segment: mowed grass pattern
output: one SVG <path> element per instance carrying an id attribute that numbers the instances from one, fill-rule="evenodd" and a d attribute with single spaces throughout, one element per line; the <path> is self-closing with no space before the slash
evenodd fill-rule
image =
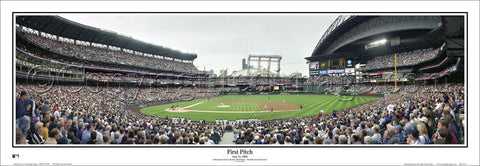
<path id="1" fill-rule="evenodd" d="M 197 121 L 202 120 L 212 121 L 219 119 L 233 120 L 254 118 L 266 120 L 296 117 L 302 117 L 306 116 L 317 115 L 320 110 L 324 110 L 324 113 L 328 113 L 334 110 L 341 110 L 371 101 L 381 99 L 374 97 L 355 97 L 355 99 L 351 101 L 340 101 L 341 97 L 329 95 L 231 95 L 212 98 L 209 100 L 242 100 L 242 97 L 247 103 L 249 100 L 256 101 L 274 101 L 283 102 L 284 99 L 286 103 L 291 103 L 303 106 L 303 111 L 275 112 L 271 116 L 269 112 L 265 113 L 248 113 L 244 114 L 240 113 L 216 113 L 194 112 L 184 112 L 180 113 L 170 112 L 166 112 L 165 109 L 177 104 L 181 107 L 183 107 L 197 103 L 207 99 L 198 99 L 190 101 L 154 106 L 142 109 L 141 112 L 148 115 L 163 117 L 182 117 Z M 194 107 L 201 106 L 207 103 L 203 103 Z"/>
<path id="2" fill-rule="evenodd" d="M 217 102 L 206 102 L 201 104 L 190 108 L 189 109 L 193 110 L 197 110 L 216 111 L 254 111 L 263 109 L 257 104 L 255 103 L 250 103 L 246 102 L 242 103 L 234 103 L 224 102 L 224 106 L 225 105 L 231 106 L 229 107 L 222 108 L 217 106 L 221 105 L 221 104 Z"/>

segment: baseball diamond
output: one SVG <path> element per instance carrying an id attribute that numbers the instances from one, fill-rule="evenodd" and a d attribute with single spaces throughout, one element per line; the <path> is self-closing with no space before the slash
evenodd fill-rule
<path id="1" fill-rule="evenodd" d="M 190 101 L 166 104 L 142 108 L 141 111 L 143 114 L 161 117 L 181 117 L 193 120 L 200 120 L 213 121 L 218 119 L 233 120 L 248 118 L 267 120 L 284 118 L 310 116 L 318 114 L 321 109 L 328 113 L 334 110 L 340 110 L 358 105 L 375 100 L 381 99 L 377 97 L 356 97 L 353 101 L 346 103 L 342 102 L 340 96 L 326 95 L 228 95 L 226 96 L 216 97 L 209 100 L 205 99 L 198 99 Z M 230 107 L 224 108 L 218 108 L 222 102 L 225 105 L 230 105 Z M 171 109 L 172 105 L 176 106 L 178 104 L 180 108 Z M 273 115 L 270 115 L 270 109 L 273 108 Z M 267 109 L 262 108 L 266 103 Z M 300 105 L 303 106 L 303 110 L 300 109 Z"/>

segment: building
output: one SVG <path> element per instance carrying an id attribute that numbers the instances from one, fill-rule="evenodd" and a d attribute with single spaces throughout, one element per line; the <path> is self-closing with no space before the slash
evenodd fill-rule
<path id="1" fill-rule="evenodd" d="M 219 77 L 227 77 L 228 73 L 227 75 L 228 71 L 227 69 L 223 70 L 224 69 L 220 70 L 219 75 Z"/>
<path id="2" fill-rule="evenodd" d="M 215 74 L 213 69 L 211 69 L 208 73 L 207 71 L 207 75 L 210 75 L 210 77 L 216 77 L 216 74 Z"/>
<path id="3" fill-rule="evenodd" d="M 242 60 L 242 69 L 247 69 L 246 59 L 244 57 Z"/>

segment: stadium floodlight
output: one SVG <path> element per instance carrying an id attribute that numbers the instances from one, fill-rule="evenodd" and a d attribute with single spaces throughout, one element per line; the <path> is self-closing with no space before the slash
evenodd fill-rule
<path id="1" fill-rule="evenodd" d="M 368 49 L 376 47 L 385 45 L 385 44 L 387 41 L 387 39 L 383 38 L 385 39 L 382 39 L 369 43 L 366 45 L 365 44 L 365 49 Z"/>
<path id="2" fill-rule="evenodd" d="M 386 39 L 382 39 L 374 42 L 372 43 L 379 44 L 385 44 L 387 40 Z"/>

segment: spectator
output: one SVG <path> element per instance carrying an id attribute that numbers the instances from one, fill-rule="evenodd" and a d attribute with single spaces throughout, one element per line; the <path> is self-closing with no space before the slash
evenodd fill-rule
<path id="1" fill-rule="evenodd" d="M 453 137 L 448 129 L 444 128 L 438 130 L 438 135 L 434 140 L 435 144 L 451 144 L 452 142 Z"/>
<path id="2" fill-rule="evenodd" d="M 339 144 L 348 144 L 348 140 L 346 136 L 344 135 L 340 135 L 338 139 L 339 140 Z"/>
<path id="3" fill-rule="evenodd" d="M 48 123 L 48 120 L 44 119 L 43 126 L 40 132 L 40 133 L 45 141 L 47 139 L 49 138 L 49 131 L 47 127 Z"/>
<path id="4" fill-rule="evenodd" d="M 362 144 L 362 142 L 360 140 L 358 135 L 356 134 L 352 134 L 351 137 L 351 144 Z"/>
<path id="5" fill-rule="evenodd" d="M 91 139 L 88 141 L 87 140 L 87 144 L 96 144 L 97 142 L 97 138 L 96 140 L 97 136 L 97 132 L 93 131 L 92 131 L 89 138 Z"/>
<path id="6" fill-rule="evenodd" d="M 425 144 L 421 142 L 420 143 L 419 137 L 419 133 L 416 128 L 410 128 L 407 132 L 407 139 L 406 143 L 409 144 Z"/>
<path id="7" fill-rule="evenodd" d="M 446 113 L 445 118 L 448 123 L 448 128 L 451 132 L 455 138 L 457 141 L 459 137 L 458 133 L 458 130 L 456 126 L 453 122 L 454 121 L 452 116 L 451 114 L 447 114 Z"/>
<path id="8" fill-rule="evenodd" d="M 111 144 L 110 136 L 109 135 L 105 133 L 103 137 L 103 144 Z"/>
<path id="9" fill-rule="evenodd" d="M 116 142 L 116 144 L 120 144 L 121 143 L 120 136 L 120 132 L 115 132 L 114 135 L 114 140 L 111 142 Z M 156 142 L 155 144 L 157 144 Z"/>
<path id="10" fill-rule="evenodd" d="M 373 144 L 372 139 L 370 136 L 366 136 L 365 135 L 363 144 Z"/>
<path id="11" fill-rule="evenodd" d="M 16 135 L 16 144 L 27 144 L 26 141 L 25 137 L 21 132 L 17 132 Z"/>
<path id="12" fill-rule="evenodd" d="M 83 137 L 82 138 L 83 132 L 85 129 L 85 127 L 83 122 L 80 122 L 78 128 L 77 133 L 76 131 L 76 136 L 78 139 L 82 139 Z"/>
<path id="13" fill-rule="evenodd" d="M 103 139 L 104 141 L 103 137 L 104 137 L 102 133 L 104 128 L 103 127 L 102 125 L 97 125 L 97 128 L 96 133 L 97 131 L 96 139 L 96 143 L 99 144 L 104 144 Z"/>
<path id="14" fill-rule="evenodd" d="M 68 135 L 67 138 L 68 138 L 69 144 L 82 144 L 81 140 L 79 140 L 76 136 L 74 131 L 72 130 L 70 130 L 67 135 Z"/>
<path id="15" fill-rule="evenodd" d="M 53 128 L 49 134 L 50 137 L 45 141 L 45 144 L 57 144 L 57 140 L 60 136 L 59 131 L 55 128 Z"/>
<path id="16" fill-rule="evenodd" d="M 448 136 L 448 137 L 444 135 L 443 137 L 442 135 L 442 138 L 446 138 L 446 140 L 450 142 L 447 143 L 452 144 L 458 144 L 458 142 L 456 138 L 451 131 L 447 128 L 449 124 L 449 122 L 445 119 L 440 119 L 437 125 L 437 133 L 441 134 L 440 133 L 439 131 L 443 129 L 447 129 L 449 132 L 450 136 Z M 440 135 L 437 134 L 432 137 L 435 139 Z"/>
<path id="17" fill-rule="evenodd" d="M 403 128 L 402 129 L 401 125 L 397 125 L 396 127 L 395 125 L 395 134 L 400 140 L 401 141 L 403 142 L 404 141 L 404 137 L 402 132 Z"/>
<path id="18" fill-rule="evenodd" d="M 333 144 L 334 143 L 333 140 L 333 133 L 334 132 L 330 131 L 328 133 L 328 137 L 324 142 L 323 140 L 323 144 Z"/>
<path id="19" fill-rule="evenodd" d="M 417 145 L 418 144 L 432 144 L 433 142 L 428 135 L 427 130 L 425 126 L 425 123 L 419 123 L 416 128 L 418 130 L 419 136 Z"/>
<path id="20" fill-rule="evenodd" d="M 87 124 L 87 126 L 86 127 L 82 133 L 82 142 L 87 143 L 91 140 L 91 136 L 92 134 L 90 133 L 94 132 L 94 128 L 93 125 Z M 97 137 L 93 138 L 93 139 L 97 139 L 95 138 Z"/>
<path id="21" fill-rule="evenodd" d="M 380 127 L 377 125 L 375 125 L 372 130 L 373 131 L 372 142 L 376 144 L 376 143 L 380 142 L 380 141 L 382 138 L 381 134 L 379 132 Z"/>
<path id="22" fill-rule="evenodd" d="M 30 134 L 28 136 L 29 143 L 34 144 L 43 144 L 45 141 L 42 136 L 41 133 L 43 129 L 43 125 L 44 126 L 42 122 L 37 122 L 35 125 L 35 130 Z"/>
<path id="23" fill-rule="evenodd" d="M 28 110 L 31 110 L 31 106 L 28 102 L 27 104 L 28 93 L 26 91 L 22 91 L 20 94 L 20 98 L 17 98 L 16 101 L 16 127 L 20 129 L 24 135 L 25 134 L 26 134 L 30 127 L 30 119 L 29 115 Z"/>
<path id="24" fill-rule="evenodd" d="M 400 144 L 401 142 L 400 138 L 395 134 L 395 128 L 392 127 L 388 129 L 385 132 L 384 141 L 383 139 L 383 144 Z"/>

